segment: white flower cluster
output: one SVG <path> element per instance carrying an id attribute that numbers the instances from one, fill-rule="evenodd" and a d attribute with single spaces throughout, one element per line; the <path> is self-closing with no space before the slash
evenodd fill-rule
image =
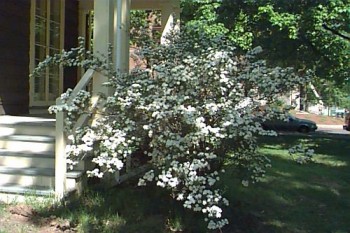
<path id="1" fill-rule="evenodd" d="M 76 97 L 69 103 L 68 103 L 70 96 L 72 92 L 72 89 L 68 89 L 66 92 L 61 95 L 60 99 L 62 100 L 62 104 L 50 106 L 49 111 L 49 113 L 65 112 L 66 115 L 65 120 L 65 129 L 67 133 L 74 133 L 70 131 L 74 126 L 75 122 L 76 122 L 80 115 L 89 113 L 88 112 L 87 108 L 88 109 L 90 102 L 91 96 L 90 92 L 83 90 L 82 90 L 78 92 Z"/>
<path id="2" fill-rule="evenodd" d="M 147 68 L 137 68 L 129 74 L 115 74 L 108 83 L 115 91 L 113 96 L 108 96 L 103 104 L 103 113 L 93 125 L 76 132 L 70 138 L 73 144 L 68 148 L 71 164 L 88 151 L 92 151 L 97 168 L 87 173 L 91 176 L 102 177 L 105 172 L 113 172 L 123 169 L 128 158 L 136 153 L 153 165 L 153 169 L 147 172 L 139 180 L 139 185 L 154 184 L 171 191 L 176 199 L 182 202 L 184 207 L 203 214 L 209 229 L 220 229 L 229 222 L 225 217 L 224 207 L 230 204 L 224 197 L 218 183 L 224 165 L 228 163 L 245 171 L 242 184 L 248 185 L 249 181 L 257 181 L 264 173 L 270 162 L 266 157 L 257 153 L 257 135 L 275 135 L 274 132 L 263 130 L 261 123 L 276 115 L 268 108 L 261 110 L 259 99 L 269 103 L 277 99 L 284 92 L 305 81 L 294 75 L 290 69 L 270 68 L 262 61 L 255 61 L 253 55 L 239 56 L 235 53 L 235 48 L 223 39 L 210 40 L 201 38 L 195 38 L 183 29 L 181 33 L 173 36 L 169 45 L 145 49 L 139 54 L 146 63 Z M 71 105 L 57 110 L 69 112 Z M 83 97 L 79 104 L 86 103 Z"/>
<path id="3" fill-rule="evenodd" d="M 292 156 L 296 155 L 295 161 L 300 164 L 304 164 L 309 162 L 312 161 L 312 158 L 314 154 L 314 150 L 308 147 L 302 143 L 301 143 L 289 148 L 288 153 Z"/>

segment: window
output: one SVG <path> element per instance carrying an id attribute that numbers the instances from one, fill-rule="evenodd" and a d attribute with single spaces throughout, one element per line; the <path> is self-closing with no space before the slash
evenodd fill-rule
<path id="1" fill-rule="evenodd" d="M 44 60 L 47 56 L 59 53 L 62 48 L 63 32 L 63 18 L 64 0 L 32 0 L 32 16 L 34 20 L 32 28 L 32 53 L 34 53 L 31 58 L 34 60 L 32 70 L 40 62 Z M 37 77 L 31 81 L 31 99 L 32 105 L 47 105 L 54 101 L 60 94 L 62 90 L 62 73 L 59 67 L 50 67 L 45 70 L 40 77 Z"/>

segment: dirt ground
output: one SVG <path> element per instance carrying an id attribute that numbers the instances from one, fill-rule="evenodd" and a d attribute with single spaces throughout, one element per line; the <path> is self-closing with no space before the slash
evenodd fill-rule
<path id="1" fill-rule="evenodd" d="M 340 118 L 321 115 L 311 114 L 312 113 L 298 112 L 292 112 L 292 114 L 299 118 L 304 119 L 312 120 L 313 121 L 320 125 L 343 125 L 344 121 L 344 118 Z"/>
<path id="2" fill-rule="evenodd" d="M 22 204 L 17 205 L 3 206 L 0 213 L 0 233 L 64 233 L 72 233 L 77 231 L 68 220 L 61 219 L 54 216 L 46 217 L 40 217 L 34 209 L 28 205 Z"/>

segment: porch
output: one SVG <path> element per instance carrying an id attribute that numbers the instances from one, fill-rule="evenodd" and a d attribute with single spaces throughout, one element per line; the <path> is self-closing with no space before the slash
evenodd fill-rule
<path id="1" fill-rule="evenodd" d="M 58 199 L 62 198 L 72 191 L 81 191 L 86 183 L 86 170 L 91 169 L 91 163 L 87 161 L 82 161 L 72 170 L 67 169 L 65 151 L 67 136 L 64 130 L 64 113 L 60 112 L 53 118 L 35 116 L 0 116 L 0 200 L 7 202 L 14 200 L 19 201 L 29 194 L 39 196 L 52 196 Z M 157 10 L 162 10 L 162 39 L 170 29 L 175 17 L 180 15 L 180 0 L 92 0 L 90 1 L 80 1 L 81 7 L 87 10 L 94 9 L 94 54 L 108 55 L 108 45 L 113 44 L 113 61 L 115 70 L 122 72 L 129 72 L 129 35 L 130 9 Z M 81 90 L 85 90 L 87 85 L 92 85 L 91 93 L 93 96 L 101 92 L 109 95 L 110 91 L 101 85 L 108 79 L 94 70 L 87 70 L 73 91 L 71 99 Z M 77 122 L 76 128 L 88 122 L 86 116 L 82 116 Z M 128 174 L 123 178 L 117 175 L 114 180 L 128 179 Z"/>

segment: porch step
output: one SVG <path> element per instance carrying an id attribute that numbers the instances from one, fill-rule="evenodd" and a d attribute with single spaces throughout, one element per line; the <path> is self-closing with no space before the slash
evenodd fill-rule
<path id="1" fill-rule="evenodd" d="M 52 197 L 53 199 L 54 195 L 54 190 L 47 187 L 39 186 L 25 187 L 14 183 L 0 186 L 0 202 L 8 203 L 12 203 L 27 202 L 31 200 L 30 198 L 34 197 L 36 200 L 45 199 Z"/>
<path id="2" fill-rule="evenodd" d="M 29 111 L 29 115 L 32 116 L 39 116 L 49 118 L 51 118 L 55 116 L 54 114 L 50 114 L 48 110 L 49 108 L 49 106 L 43 106 L 39 107 L 30 107 Z"/>
<path id="3" fill-rule="evenodd" d="M 6 136 L 0 136 L 0 149 L 8 149 L 12 151 L 31 151 L 34 153 L 49 151 L 54 151 L 55 149 L 55 138 L 50 136 L 25 135 L 8 135 Z"/>
<path id="4" fill-rule="evenodd" d="M 55 119 L 51 119 L 38 117 L 30 117 L 10 116 L 0 116 L 0 136 L 13 135 L 38 135 L 55 136 Z"/>
<path id="5" fill-rule="evenodd" d="M 0 166 L 5 166 L 15 168 L 25 168 L 29 167 L 44 168 L 50 168 L 55 169 L 55 151 L 46 151 L 40 152 L 20 150 L 21 151 L 5 149 L 0 149 Z M 82 161 L 81 161 L 76 165 L 74 166 L 74 170 L 87 170 L 93 168 L 94 164 Z"/>
<path id="6" fill-rule="evenodd" d="M 11 183 L 21 187 L 33 190 L 33 188 L 38 187 L 45 187 L 49 189 L 54 189 L 55 177 L 55 170 L 50 168 L 40 168 L 34 167 L 20 168 L 16 168 L 4 166 L 0 166 L 0 187 L 7 188 L 5 187 L 10 187 Z M 76 183 L 76 181 L 83 175 L 83 171 L 68 171 L 67 174 L 67 188 L 72 189 Z"/>
<path id="7" fill-rule="evenodd" d="M 8 183 L 10 184 L 0 186 L 0 192 L 10 194 L 21 194 L 39 196 L 54 196 L 54 190 L 43 186 L 34 186 L 28 187 L 19 185 L 15 183 Z"/>
<path id="8" fill-rule="evenodd" d="M 26 150 L 18 151 L 13 151 L 6 149 L 0 149 L 0 166 L 4 166 L 16 168 L 36 167 L 43 168 L 54 168 L 54 151 L 46 152 L 38 152 L 36 153 L 32 151 L 24 151 Z"/>

